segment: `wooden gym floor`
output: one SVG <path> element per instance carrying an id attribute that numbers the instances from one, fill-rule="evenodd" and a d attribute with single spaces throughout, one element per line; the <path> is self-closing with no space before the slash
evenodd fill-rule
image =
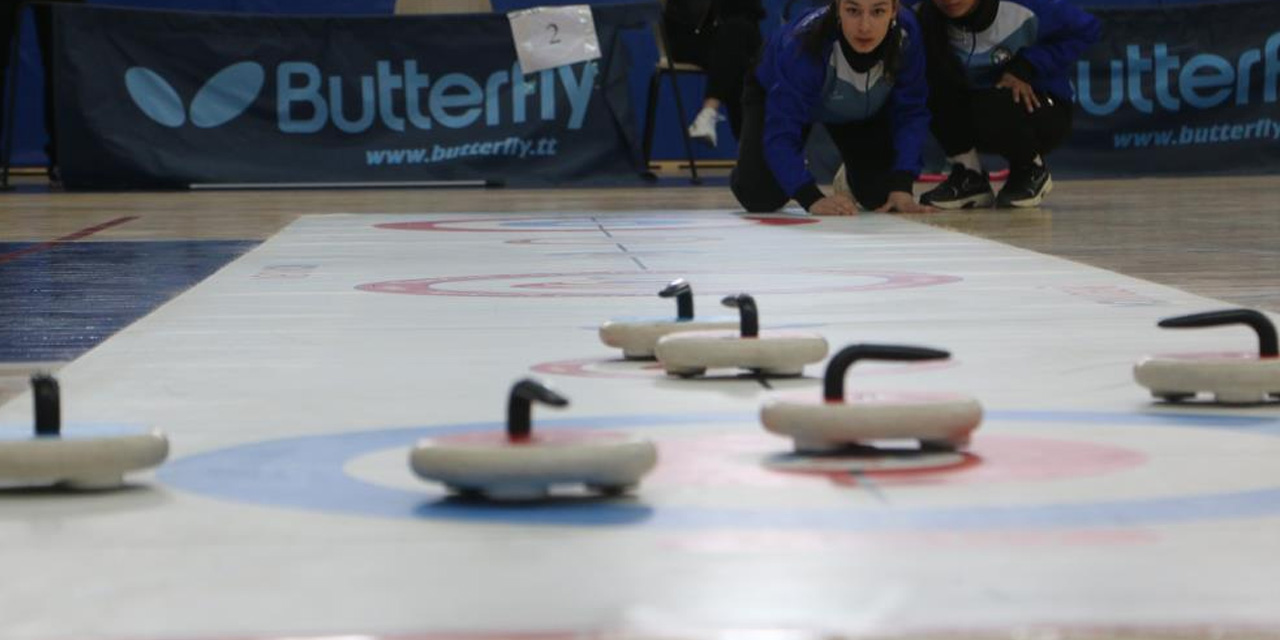
<path id="1" fill-rule="evenodd" d="M 910 216 L 918 221 L 1105 268 L 1239 304 L 1280 311 L 1280 293 L 1273 285 L 1280 273 L 1280 248 L 1273 242 L 1280 237 L 1280 176 L 1060 181 L 1043 208 L 1023 211 L 990 210 Z M 514 212 L 731 208 L 737 204 L 725 186 L 530 190 L 504 189 L 239 192 L 67 193 L 43 191 L 33 179 L 18 177 L 19 191 L 0 196 L 0 242 L 47 242 L 124 216 L 135 219 L 85 237 L 83 241 L 223 240 L 264 240 L 300 215 L 321 213 Z"/>
<path id="2" fill-rule="evenodd" d="M 722 178 L 710 177 L 708 186 L 687 187 L 679 175 L 668 175 L 656 186 L 602 189 L 514 189 L 69 193 L 48 190 L 40 177 L 16 176 L 17 190 L 0 195 L 0 288 L 7 292 L 4 317 L 9 330 L 0 330 L 0 403 L 24 385 L 28 371 L 55 368 L 146 312 L 303 215 L 327 213 L 542 212 L 711 209 L 733 208 L 736 204 Z M 1171 286 L 1236 305 L 1280 312 L 1280 250 L 1275 241 L 1280 238 L 1280 176 L 1059 181 L 1045 207 L 1026 211 L 984 210 L 903 217 Z M 108 243 L 133 249 L 127 259 L 116 258 L 116 278 L 145 281 L 95 308 L 96 281 L 67 281 L 54 304 L 26 304 L 41 296 L 41 287 L 23 285 L 31 276 L 30 258 L 75 246 L 98 246 Z M 64 314 L 70 310 L 87 320 L 98 314 L 118 316 L 95 334 L 74 336 L 78 342 L 60 350 L 28 349 L 14 334 L 15 326 L 29 334 L 40 313 Z M 182 270 L 188 277 L 149 288 L 147 268 L 169 272 L 173 263 L 136 258 L 149 253 L 145 247 L 180 247 L 178 261 L 198 253 L 199 268 Z M 46 256 L 37 266 L 42 284 L 84 272 L 73 257 Z M 113 250 L 97 257 L 111 264 Z M 117 306 L 129 307 L 121 317 Z"/>

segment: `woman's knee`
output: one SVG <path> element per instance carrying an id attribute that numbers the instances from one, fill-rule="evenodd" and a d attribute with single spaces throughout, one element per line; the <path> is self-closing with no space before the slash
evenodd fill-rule
<path id="1" fill-rule="evenodd" d="M 884 205 L 888 200 L 889 191 L 887 177 L 884 173 L 880 172 L 870 176 L 862 177 L 855 173 L 849 173 L 848 178 L 850 190 L 858 204 L 868 210 L 874 210 Z"/>
<path id="2" fill-rule="evenodd" d="M 1012 151 L 1039 147 L 1035 131 L 1031 123 L 1031 116 L 1024 106 L 1013 102 L 1011 92 L 1007 90 L 992 89 L 973 92 L 973 128 L 977 135 L 978 147 L 983 150 L 999 153 L 1003 155 Z"/>
<path id="3" fill-rule="evenodd" d="M 750 179 L 735 170 L 731 176 L 730 183 L 731 190 L 741 206 L 747 211 L 753 213 L 764 213 L 776 211 L 784 206 L 790 199 L 768 180 Z"/>
<path id="4" fill-rule="evenodd" d="M 1030 118 L 1025 106 L 1014 102 L 1012 91 L 1005 89 L 984 89 L 972 91 L 970 117 L 974 127 L 988 130 L 995 129 L 1000 130 L 1023 126 Z"/>

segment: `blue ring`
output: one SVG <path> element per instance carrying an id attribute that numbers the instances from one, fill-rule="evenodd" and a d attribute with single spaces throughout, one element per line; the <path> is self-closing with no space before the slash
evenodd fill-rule
<path id="1" fill-rule="evenodd" d="M 68 423 L 62 425 L 61 433 L 56 436 L 35 436 L 32 425 L 0 424 L 0 443 L 45 440 L 83 441 L 149 435 L 153 430 L 144 427 L 124 424 L 104 423 Z"/>
<path id="2" fill-rule="evenodd" d="M 159 479 L 173 488 L 231 501 L 360 516 L 538 525 L 609 526 L 626 524 L 679 529 L 748 528 L 859 531 L 975 531 L 1017 528 L 1038 530 L 1089 527 L 1120 527 L 1200 521 L 1212 519 L 1262 517 L 1280 515 L 1280 487 L 1193 496 L 1069 504 L 928 508 L 758 510 L 704 507 L 652 507 L 643 504 L 643 491 L 636 501 L 568 500 L 538 505 L 499 505 L 451 500 L 432 490 L 409 491 L 366 483 L 343 473 L 344 464 L 359 456 L 412 443 L 423 437 L 502 430 L 502 423 L 485 422 L 307 436 L 241 445 L 175 460 L 158 472 Z M 1213 428 L 1280 436 L 1280 419 L 1216 415 L 1017 411 L 994 411 L 986 414 L 987 420 L 1123 424 L 1134 426 Z M 709 414 L 705 415 L 646 415 L 543 420 L 539 425 L 551 428 L 587 428 L 658 427 L 692 423 L 740 423 L 758 420 L 756 414 Z"/>

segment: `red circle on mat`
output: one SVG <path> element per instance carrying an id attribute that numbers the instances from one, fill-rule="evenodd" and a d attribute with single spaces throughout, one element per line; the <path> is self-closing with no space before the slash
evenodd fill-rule
<path id="1" fill-rule="evenodd" d="M 503 243 L 518 245 L 539 245 L 604 246 L 615 247 L 620 243 L 619 239 L 606 237 L 550 237 L 548 238 L 528 238 L 507 240 Z M 646 245 L 655 244 L 659 245 L 716 242 L 722 242 L 724 238 L 700 236 L 647 236 L 628 237 L 624 241 L 626 245 Z"/>
<path id="2" fill-rule="evenodd" d="M 873 478 L 878 487 L 1040 482 L 1095 477 L 1142 467 L 1149 460 L 1144 453 L 1118 446 L 1032 436 L 976 434 L 966 464 L 940 469 L 867 471 L 860 474 Z M 763 433 L 732 435 L 719 433 L 715 435 L 665 439 L 657 442 L 662 463 L 645 482 L 690 486 L 719 486 L 786 487 L 812 483 L 815 475 L 828 476 L 837 484 L 857 485 L 857 477 L 847 473 L 814 473 L 770 470 L 760 462 L 761 457 L 789 448 L 787 439 Z"/>
<path id="3" fill-rule="evenodd" d="M 601 233 L 601 228 L 566 228 L 549 225 L 544 228 L 525 226 L 529 223 L 545 220 L 549 222 L 560 223 L 576 219 L 590 220 L 580 216 L 565 218 L 538 217 L 474 218 L 428 221 L 418 221 L 375 224 L 375 228 L 390 230 L 497 233 Z M 730 219 L 719 220 L 702 217 L 689 217 L 689 224 L 661 225 L 628 227 L 624 226 L 608 227 L 609 222 L 625 222 L 626 218 L 605 219 L 605 227 L 610 233 L 685 230 L 746 226 L 744 222 L 755 224 L 776 226 L 783 225 L 802 225 L 819 223 L 820 219 L 798 216 L 735 216 Z M 492 223 L 520 224 L 509 228 L 477 226 Z M 654 216 L 663 218 L 678 217 L 678 212 L 668 216 L 655 211 Z"/>
<path id="4" fill-rule="evenodd" d="M 816 218 L 793 216 L 743 216 L 744 219 L 752 220 L 764 225 L 773 226 L 790 226 L 814 224 L 820 221 Z"/>
<path id="5" fill-rule="evenodd" d="M 740 276 L 760 280 L 761 274 L 753 272 L 723 272 L 705 273 L 682 271 L 594 271 L 596 272 L 474 275 L 387 281 L 358 285 L 356 289 L 369 292 L 414 295 L 472 296 L 481 297 L 650 297 L 676 277 L 703 276 Z M 923 287 L 959 282 L 961 277 L 935 274 L 832 269 L 808 269 L 768 275 L 821 277 L 836 276 L 831 283 L 807 286 L 781 285 L 752 287 L 753 294 L 795 294 L 837 292 L 862 292 Z M 741 292 L 741 287 L 736 285 L 719 288 L 704 285 L 700 294 L 724 295 Z M 506 283 L 507 289 L 485 289 L 474 284 Z M 842 284 L 852 279 L 852 284 Z"/>

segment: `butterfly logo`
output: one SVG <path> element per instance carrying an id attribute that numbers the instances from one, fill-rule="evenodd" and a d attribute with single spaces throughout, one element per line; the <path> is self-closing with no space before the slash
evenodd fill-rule
<path id="1" fill-rule="evenodd" d="M 153 70 L 139 66 L 130 68 L 125 74 L 125 84 L 131 98 L 141 111 L 158 124 L 171 128 L 183 127 L 189 120 L 195 127 L 207 129 L 220 126 L 243 114 L 260 94 L 265 83 L 265 71 L 259 63 L 245 61 L 233 64 L 216 73 L 198 90 L 187 110 L 181 97 L 171 84 Z"/>

